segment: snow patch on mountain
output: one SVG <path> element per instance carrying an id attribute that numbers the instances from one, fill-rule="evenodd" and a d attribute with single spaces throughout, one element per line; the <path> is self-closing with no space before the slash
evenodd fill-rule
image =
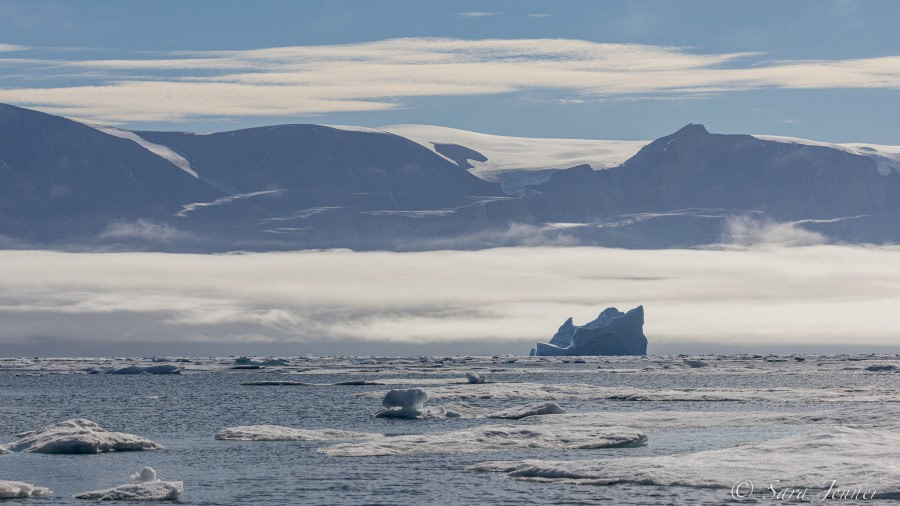
<path id="1" fill-rule="evenodd" d="M 153 143 L 142 138 L 133 132 L 110 127 L 94 125 L 88 125 L 106 134 L 125 139 L 131 140 L 156 155 L 165 159 L 189 174 L 196 178 L 200 177 L 187 160 L 183 157 L 171 149 L 165 146 Z"/>
<path id="2" fill-rule="evenodd" d="M 881 145 L 862 143 L 840 143 L 842 144 L 824 142 L 792 137 L 767 135 L 753 135 L 756 139 L 778 142 L 832 148 L 856 155 L 870 158 L 876 162 L 879 173 L 886 176 L 894 172 L 900 173 L 900 146 Z"/>
<path id="3" fill-rule="evenodd" d="M 452 162 L 452 160 L 438 151 L 435 145 L 459 145 L 478 152 L 485 157 L 487 161 L 469 160 L 471 173 L 483 179 L 494 180 L 497 174 L 509 171 L 539 171 L 549 169 L 561 169 L 586 164 L 597 170 L 619 165 L 639 151 L 648 141 L 626 141 L 512 137 L 485 134 L 438 126 L 410 124 L 383 126 L 380 130 L 405 137 L 431 150 Z"/>

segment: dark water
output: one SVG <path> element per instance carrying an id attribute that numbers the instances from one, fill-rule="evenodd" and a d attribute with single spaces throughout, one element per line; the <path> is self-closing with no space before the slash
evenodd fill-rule
<path id="1" fill-rule="evenodd" d="M 215 440 L 213 436 L 222 428 L 239 425 L 272 424 L 301 428 L 335 428 L 354 431 L 399 434 L 456 430 L 498 421 L 482 419 L 402 420 L 372 418 L 380 401 L 356 396 L 365 392 L 385 392 L 390 386 L 333 386 L 324 384 L 353 379 L 409 378 L 411 385 L 443 378 L 459 378 L 464 365 L 439 371 L 373 369 L 371 374 L 354 362 L 335 374 L 307 374 L 295 369 L 288 379 L 314 382 L 322 386 L 242 387 L 241 382 L 265 379 L 285 379 L 285 375 L 266 371 L 188 370 L 180 375 L 94 375 L 0 369 L 0 443 L 11 441 L 17 432 L 32 430 L 70 418 L 89 418 L 107 429 L 137 434 L 166 445 L 166 451 L 75 455 L 8 454 L 0 456 L 0 479 L 24 481 L 52 489 L 53 496 L 3 502 L 7 504 L 77 503 L 72 494 L 126 483 L 130 474 L 147 465 L 156 469 L 161 479 L 185 481 L 184 503 L 198 504 L 544 504 L 719 504 L 733 502 L 728 490 L 642 485 L 586 486 L 519 481 L 502 475 L 466 471 L 466 467 L 483 461 L 531 458 L 565 460 L 677 454 L 720 448 L 794 434 L 804 428 L 795 426 L 677 429 L 665 429 L 652 433 L 645 446 L 591 450 L 528 449 L 455 455 L 418 455 L 390 457 L 329 457 L 316 450 L 333 442 L 236 442 Z M 544 363 L 538 368 L 522 359 L 491 374 L 493 380 L 628 386 L 648 389 L 745 387 L 762 390 L 775 387 L 826 389 L 851 387 L 897 389 L 900 384 L 893 374 L 873 375 L 848 362 L 850 371 L 832 363 L 823 369 L 810 364 L 758 362 L 764 373 L 753 371 L 754 365 L 715 370 L 687 369 L 671 374 L 659 360 L 645 371 L 623 362 L 599 370 L 596 363 L 576 364 Z M 624 401 L 584 398 L 557 401 L 571 412 L 663 410 L 786 411 L 785 401 L 717 402 Z M 836 408 L 836 403 L 806 399 L 788 403 L 788 410 L 797 412 Z M 529 401 L 485 399 L 470 403 L 498 409 Z M 840 409 L 878 410 L 880 403 L 856 403 L 850 398 Z"/>

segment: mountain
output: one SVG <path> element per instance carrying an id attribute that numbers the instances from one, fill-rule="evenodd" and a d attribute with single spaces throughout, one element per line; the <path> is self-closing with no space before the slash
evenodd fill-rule
<path id="1" fill-rule="evenodd" d="M 195 251 L 272 250 L 338 247 L 399 250 L 575 243 L 635 248 L 693 246 L 737 239 L 731 223 L 748 217 L 821 234 L 835 241 L 884 243 L 900 241 L 900 148 L 862 144 L 832 144 L 783 137 L 713 134 L 696 124 L 651 142 L 510 138 L 421 125 L 398 125 L 376 129 L 314 125 L 283 125 L 209 134 L 174 132 L 135 132 L 89 125 L 17 107 L 0 105 L 0 246 L 75 249 L 102 248 Z"/>
<path id="2" fill-rule="evenodd" d="M 78 122 L 26 109 L 0 104 L 0 234 L 9 243 L 31 243 L 46 245 L 69 241 L 78 242 L 110 232 L 110 227 L 118 223 L 142 220 L 167 220 L 184 205 L 199 200 L 214 200 L 223 194 L 131 141 L 111 136 Z M 126 232 L 120 227 L 118 233 Z"/>
<path id="3" fill-rule="evenodd" d="M 744 135 L 711 134 L 701 125 L 691 124 L 670 135 L 653 141 L 619 167 L 598 171 L 582 166 L 555 173 L 546 183 L 532 187 L 524 205 L 531 210 L 538 221 L 561 221 L 581 223 L 593 241 L 630 247 L 658 247 L 712 243 L 720 239 L 723 221 L 735 216 L 759 216 L 779 222 L 799 223 L 837 240 L 853 242 L 894 242 L 900 240 L 900 164 L 891 154 L 872 148 L 860 151 L 860 147 L 829 146 Z"/>

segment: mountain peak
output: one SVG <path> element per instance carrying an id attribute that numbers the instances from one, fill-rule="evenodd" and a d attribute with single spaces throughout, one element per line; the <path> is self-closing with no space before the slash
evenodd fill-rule
<path id="1" fill-rule="evenodd" d="M 689 123 L 674 133 L 673 136 L 686 135 L 709 135 L 708 131 L 703 124 L 699 124 Z"/>

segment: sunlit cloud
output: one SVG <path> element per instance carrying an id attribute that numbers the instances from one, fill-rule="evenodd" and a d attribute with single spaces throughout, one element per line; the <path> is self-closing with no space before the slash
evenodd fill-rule
<path id="1" fill-rule="evenodd" d="M 64 253 L 41 251 L 1 251 L 0 261 L 0 345 L 24 345 L 52 337 L 61 346 L 83 343 L 103 344 L 154 343 L 163 354 L 168 344 L 191 343 L 328 343 L 337 351 L 352 352 L 354 342 L 429 345 L 455 342 L 461 354 L 470 345 L 491 343 L 512 353 L 527 353 L 527 343 L 547 339 L 569 315 L 584 324 L 609 305 L 627 309 L 643 303 L 651 352 L 699 343 L 714 349 L 746 349 L 764 351 L 774 346 L 795 346 L 814 351 L 817 346 L 889 346 L 896 343 L 900 321 L 892 316 L 900 300 L 896 288 L 900 282 L 898 247 L 853 247 L 819 245 L 806 247 L 761 246 L 703 250 L 642 251 L 595 248 L 528 248 L 407 253 L 334 251 L 227 255 L 195 255 L 152 253 Z"/>
<path id="2" fill-rule="evenodd" d="M 0 90 L 0 101 L 101 123 L 118 123 L 247 117 L 273 117 L 390 110 L 405 107 L 414 97 L 481 96 L 544 90 L 565 100 L 654 99 L 661 97 L 705 97 L 723 93 L 764 88 L 818 89 L 833 88 L 900 89 L 900 56 L 821 61 L 761 61 L 761 54 L 752 52 L 701 53 L 685 48 L 634 44 L 610 44 L 568 39 L 489 39 L 407 38 L 348 44 L 265 48 L 252 50 L 134 53 L 131 58 L 104 59 L 30 58 L 27 51 L 18 59 L 20 46 L 0 46 L 9 50 L 0 67 L 9 78 Z"/>

